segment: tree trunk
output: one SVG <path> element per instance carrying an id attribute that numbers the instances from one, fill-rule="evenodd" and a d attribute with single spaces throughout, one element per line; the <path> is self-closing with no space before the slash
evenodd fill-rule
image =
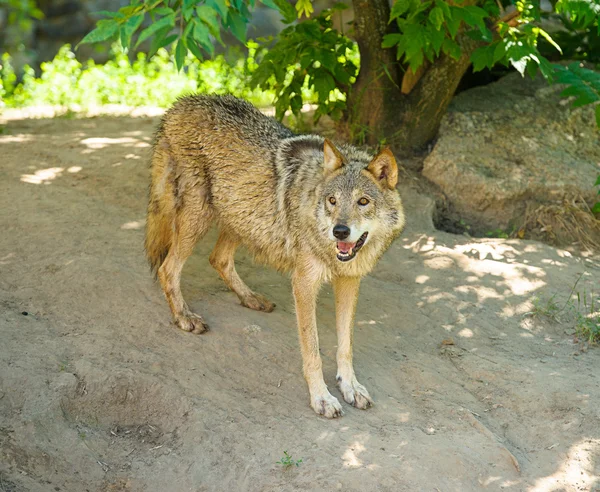
<path id="1" fill-rule="evenodd" d="M 394 110 L 402 100 L 400 91 L 401 77 L 398 63 L 393 50 L 385 50 L 381 48 L 383 37 L 389 30 L 390 5 L 387 0 L 353 0 L 354 14 L 354 36 L 359 46 L 361 68 L 358 77 L 349 94 L 348 115 L 347 120 L 350 137 L 362 143 L 377 143 L 374 135 L 385 136 L 395 131 L 391 121 L 394 115 Z"/>
<path id="2" fill-rule="evenodd" d="M 376 145 L 385 140 L 399 155 L 409 155 L 424 149 L 435 137 L 442 119 L 462 77 L 470 65 L 470 56 L 477 46 L 476 42 L 459 33 L 456 39 L 462 50 L 462 56 L 457 60 L 443 54 L 431 64 L 427 64 L 416 74 L 408 73 L 411 80 L 402 80 L 406 69 L 396 60 L 394 48 L 384 50 L 381 46 L 384 35 L 392 31 L 394 24 L 388 24 L 390 12 L 388 0 L 354 0 L 354 29 L 361 56 L 361 68 L 357 80 L 348 96 L 347 129 L 350 136 L 355 142 Z"/>

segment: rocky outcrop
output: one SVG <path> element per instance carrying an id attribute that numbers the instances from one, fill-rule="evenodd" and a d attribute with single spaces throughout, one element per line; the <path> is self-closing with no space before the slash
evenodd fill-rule
<path id="1" fill-rule="evenodd" d="M 489 230 L 498 228 L 505 229 L 519 222 L 526 210 L 545 205 L 559 204 L 567 200 L 585 201 L 590 205 L 596 200 L 595 180 L 600 170 L 600 133 L 596 127 L 593 107 L 571 108 L 571 100 L 560 97 L 563 86 L 549 85 L 542 79 L 521 78 L 517 73 L 507 76 L 492 84 L 465 91 L 455 98 L 442 122 L 437 143 L 424 163 L 423 174 L 442 189 L 451 207 L 466 223 Z"/>

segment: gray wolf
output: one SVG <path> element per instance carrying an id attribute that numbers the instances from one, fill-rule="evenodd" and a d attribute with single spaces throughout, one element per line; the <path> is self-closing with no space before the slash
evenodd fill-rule
<path id="1" fill-rule="evenodd" d="M 219 230 L 219 237 L 209 260 L 223 280 L 238 296 L 243 306 L 270 313 L 275 306 L 267 298 L 251 290 L 237 274 L 233 257 L 238 246 L 244 245 L 258 261 L 290 274 L 295 303 L 304 375 L 308 385 L 311 405 L 315 412 L 329 418 L 342 416 L 340 401 L 331 395 L 324 381 L 317 334 L 316 301 L 320 286 L 325 282 L 332 282 L 335 295 L 337 336 L 337 381 L 344 401 L 364 410 L 373 403 L 368 391 L 356 378 L 352 358 L 353 326 L 360 282 L 403 229 L 405 220 L 400 196 L 396 189 L 398 170 L 393 153 L 387 148 L 375 155 L 346 144 L 335 145 L 327 139 L 314 135 L 298 135 L 244 101 L 230 96 L 197 96 L 182 97 L 164 116 L 157 131 L 153 150 L 145 248 L 152 269 L 158 277 L 178 327 L 190 333 L 203 333 L 209 328 L 201 316 L 190 311 L 179 290 L 182 265 L 213 222 Z"/>

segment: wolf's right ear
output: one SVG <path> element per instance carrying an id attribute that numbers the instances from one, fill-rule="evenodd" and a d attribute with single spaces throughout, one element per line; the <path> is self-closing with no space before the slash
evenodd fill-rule
<path id="1" fill-rule="evenodd" d="M 324 142 L 324 170 L 326 175 L 338 169 L 343 166 L 344 162 L 343 156 L 330 140 L 326 138 Z"/>

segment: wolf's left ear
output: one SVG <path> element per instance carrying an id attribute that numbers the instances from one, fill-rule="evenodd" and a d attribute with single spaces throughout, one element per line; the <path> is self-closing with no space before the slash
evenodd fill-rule
<path id="1" fill-rule="evenodd" d="M 327 174 L 336 170 L 343 166 L 344 162 L 343 156 L 330 140 L 326 138 L 324 141 L 324 146 L 323 150 L 324 154 L 324 169 L 326 174 Z"/>
<path id="2" fill-rule="evenodd" d="M 396 161 L 394 156 L 390 149 L 386 147 L 372 160 L 367 169 L 375 178 L 390 189 L 394 189 L 398 180 L 398 170 Z"/>

